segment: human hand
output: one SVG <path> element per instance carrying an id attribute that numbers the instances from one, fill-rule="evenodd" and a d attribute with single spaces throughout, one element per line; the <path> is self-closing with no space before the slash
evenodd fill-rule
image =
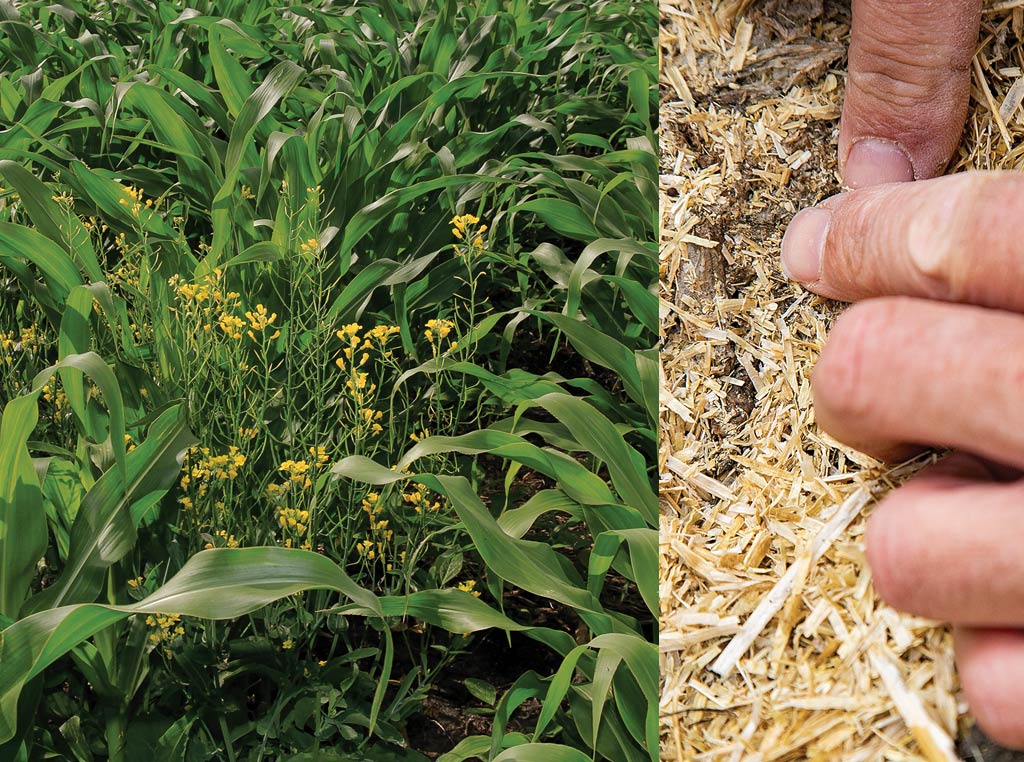
<path id="1" fill-rule="evenodd" d="M 917 445 L 951 447 L 959 453 L 922 472 L 888 495 L 873 511 L 867 527 L 867 553 L 878 595 L 895 607 L 922 616 L 952 622 L 961 683 L 979 725 L 998 743 L 1024 749 L 1024 514 L 1024 245 L 1019 226 L 1024 217 L 1024 174 L 974 172 L 912 183 L 882 185 L 841 194 L 796 215 L 782 244 L 785 270 L 817 294 L 857 303 L 838 318 L 812 378 L 817 422 L 837 439 L 883 459 L 902 459 Z"/>
<path id="2" fill-rule="evenodd" d="M 854 189 L 882 183 L 931 178 L 942 173 L 958 143 L 964 124 L 969 96 L 971 63 L 978 37 L 981 0 L 852 0 L 852 25 L 846 93 L 839 138 L 839 162 L 845 185 Z"/>

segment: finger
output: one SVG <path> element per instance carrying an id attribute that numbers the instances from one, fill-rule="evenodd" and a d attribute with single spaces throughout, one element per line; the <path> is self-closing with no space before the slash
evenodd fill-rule
<path id="1" fill-rule="evenodd" d="M 1024 409 L 1019 402 L 1024 383 L 1024 317 L 993 310 L 905 298 L 867 300 L 848 309 L 836 322 L 811 376 L 816 422 L 833 437 L 853 447 L 884 459 L 898 459 L 906 454 L 897 448 L 906 444 L 941 446 L 963 450 L 1018 468 L 1024 468 Z"/>
<path id="2" fill-rule="evenodd" d="M 894 607 L 924 617 L 974 626 L 1001 627 L 1024 625 L 1024 560 L 1014 539 L 1024 534 L 1024 482 L 1002 483 L 979 480 L 985 468 L 964 458 L 959 464 L 925 470 L 888 495 L 875 509 L 869 518 L 865 542 L 873 583 L 880 597 Z"/>
<path id="3" fill-rule="evenodd" d="M 955 652 L 962 689 L 978 724 L 992 740 L 1006 747 L 1024 749 L 1024 686 L 1024 632 L 1019 630 L 956 628 L 954 632 Z"/>
<path id="4" fill-rule="evenodd" d="M 1018 173 L 978 172 L 934 179 L 918 183 L 882 186 L 834 196 L 818 206 L 800 212 L 791 223 L 782 243 L 782 263 L 787 274 L 822 296 L 850 301 L 885 295 L 908 295 L 1024 311 L 1024 240 L 1020 236 L 1019 221 L 1024 213 L 1024 175 Z"/>
<path id="5" fill-rule="evenodd" d="M 847 86 L 839 139 L 840 162 L 845 184 L 853 189 L 883 183 L 928 178 L 941 173 L 955 150 L 965 121 L 970 91 L 970 67 L 979 33 L 981 0 L 902 0 L 854 0 Z"/>

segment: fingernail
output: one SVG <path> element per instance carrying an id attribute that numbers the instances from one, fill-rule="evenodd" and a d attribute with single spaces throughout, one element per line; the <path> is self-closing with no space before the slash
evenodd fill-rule
<path id="1" fill-rule="evenodd" d="M 788 278 L 803 283 L 812 283 L 820 278 L 821 262 L 831 212 L 823 208 L 815 207 L 803 210 L 796 215 L 788 226 L 781 245 L 781 262 L 783 271 Z"/>
<path id="2" fill-rule="evenodd" d="M 899 145 L 891 141 L 875 138 L 866 138 L 855 143 L 848 154 L 844 169 L 844 184 L 853 189 L 888 183 L 913 181 L 915 177 L 913 165 L 909 156 Z"/>

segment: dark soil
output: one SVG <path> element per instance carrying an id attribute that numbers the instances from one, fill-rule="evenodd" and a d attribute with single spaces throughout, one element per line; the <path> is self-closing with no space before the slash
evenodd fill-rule
<path id="1" fill-rule="evenodd" d="M 450 750 L 462 740 L 470 735 L 491 735 L 492 719 L 488 706 L 472 695 L 465 687 L 465 679 L 470 678 L 486 681 L 495 687 L 499 698 L 522 674 L 524 664 L 543 675 L 554 674 L 561 662 L 561 657 L 549 648 L 521 634 L 513 633 L 509 642 L 504 633 L 492 631 L 478 638 L 471 651 L 457 658 L 440 674 L 423 706 L 422 711 L 407 722 L 406 733 L 411 747 L 433 759 Z M 507 732 L 532 732 L 541 709 L 540 701 L 528 700 L 512 716 Z M 558 623 L 543 623 L 554 627 Z"/>
<path id="2" fill-rule="evenodd" d="M 988 739 L 976 726 L 958 743 L 957 752 L 965 762 L 1024 762 L 1024 752 L 1012 751 L 999 746 Z"/>

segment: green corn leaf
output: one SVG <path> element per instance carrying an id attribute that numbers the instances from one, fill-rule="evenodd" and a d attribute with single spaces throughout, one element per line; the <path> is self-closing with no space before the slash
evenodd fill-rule
<path id="1" fill-rule="evenodd" d="M 117 223 L 126 230 L 134 230 L 140 227 L 148 234 L 165 241 L 174 240 L 177 236 L 161 215 L 146 207 L 141 208 L 137 216 L 132 213 L 134 201 L 123 184 L 112 179 L 109 171 L 92 170 L 79 161 L 71 163 L 71 174 L 63 177 L 74 189 L 76 198 L 81 198 L 88 201 L 113 222 Z"/>
<path id="2" fill-rule="evenodd" d="M 89 352 L 91 335 L 90 325 L 93 303 L 93 293 L 87 286 L 76 286 L 69 293 L 61 321 L 58 342 L 58 355 L 63 358 L 71 355 Z M 100 426 L 92 426 L 93 420 L 89 413 L 89 399 L 86 392 L 83 375 L 68 368 L 62 368 L 59 373 L 69 403 L 78 421 L 89 438 L 96 443 L 103 442 L 107 436 Z"/>
<path id="3" fill-rule="evenodd" d="M 564 393 L 554 393 L 538 398 L 535 402 L 553 415 L 568 428 L 574 438 L 605 463 L 610 472 L 612 481 L 625 503 L 641 512 L 651 526 L 658 526 L 658 499 L 649 476 L 645 457 L 628 445 L 612 424 L 592 406 L 580 399 Z"/>
<path id="4" fill-rule="evenodd" d="M 450 751 L 438 757 L 437 762 L 465 762 L 472 759 L 485 759 L 489 754 L 491 747 L 491 738 L 486 736 L 471 736 L 462 740 Z"/>
<path id="5" fill-rule="evenodd" d="M 344 227 L 344 234 L 338 255 L 344 263 L 352 252 L 356 244 L 380 222 L 392 216 L 397 208 L 404 206 L 421 197 L 435 191 L 474 183 L 491 184 L 505 184 L 508 180 L 487 175 L 457 175 L 436 178 L 417 183 L 408 187 L 396 189 L 369 204 L 357 212 Z"/>
<path id="6" fill-rule="evenodd" d="M 557 480 L 564 491 L 575 500 L 583 504 L 604 505 L 616 502 L 614 495 L 603 481 L 577 461 L 561 453 L 540 448 L 513 434 L 490 429 L 455 437 L 430 437 L 407 451 L 397 466 L 398 472 L 421 458 L 438 453 L 453 452 L 470 455 L 489 454 L 510 459 L 534 469 Z M 349 456 L 334 466 L 334 473 L 362 481 L 378 484 L 392 483 L 406 477 L 363 456 Z"/>
<path id="7" fill-rule="evenodd" d="M 38 392 L 15 399 L 7 403 L 0 418 L 0 616 L 14 618 L 28 593 L 30 584 L 36 573 L 36 564 L 46 551 L 47 531 L 39 480 L 26 444 L 38 420 Z"/>
<path id="8" fill-rule="evenodd" d="M 629 569 L 623 571 L 624 576 L 636 583 L 645 603 L 654 616 L 658 616 L 659 608 L 657 571 L 658 566 L 657 551 L 657 532 L 647 529 L 622 529 L 602 532 L 597 538 L 589 560 L 588 587 L 595 595 L 599 594 L 608 571 L 613 564 L 623 543 L 627 545 L 629 556 Z"/>
<path id="9" fill-rule="evenodd" d="M 634 352 L 615 339 L 585 323 L 561 314 L 541 312 L 530 312 L 551 323 L 565 334 L 572 346 L 583 356 L 592 362 L 614 371 L 621 379 L 626 392 L 632 400 L 643 406 L 646 402 L 645 391 L 642 384 Z"/>
<path id="10" fill-rule="evenodd" d="M 151 595 L 133 605 L 79 604 L 44 610 L 17 621 L 0 632 L 0 744 L 14 736 L 18 698 L 24 685 L 72 648 L 113 624 L 133 614 L 177 614 L 208 619 L 228 619 L 244 615 L 280 598 L 308 589 L 327 589 L 337 591 L 379 616 L 383 616 L 376 596 L 355 584 L 333 561 L 313 552 L 277 547 L 262 548 L 218 549 L 203 551 L 192 557 L 178 573 Z M 392 651 L 390 631 L 386 631 L 387 654 L 370 721 L 374 726 L 390 670 Z"/>
<path id="11" fill-rule="evenodd" d="M 629 278 L 614 276 L 605 276 L 605 280 L 615 283 L 622 291 L 626 298 L 627 303 L 631 311 L 649 331 L 655 332 L 659 331 L 659 304 L 657 296 L 641 284 Z"/>
<path id="12" fill-rule="evenodd" d="M 208 274 L 215 268 L 230 239 L 233 197 L 244 154 L 250 148 L 252 138 L 260 121 L 266 117 L 278 102 L 294 91 L 305 75 L 303 69 L 289 61 L 282 61 L 274 67 L 260 86 L 247 98 L 232 127 L 225 160 L 224 180 L 213 201 L 211 216 L 214 234 L 210 252 L 197 269 L 197 276 Z"/>
<path id="13" fill-rule="evenodd" d="M 577 517 L 580 513 L 580 505 L 560 490 L 542 490 L 532 496 L 520 507 L 504 512 L 498 519 L 499 526 L 508 534 L 513 537 L 520 538 L 528 532 L 538 518 L 549 513 L 563 513 Z"/>
<path id="14" fill-rule="evenodd" d="M 104 585 L 107 570 L 135 546 L 137 521 L 143 516 L 133 517 L 130 507 L 152 493 L 165 491 L 180 473 L 182 456 L 187 448 L 197 441 L 186 425 L 184 407 L 176 405 L 165 412 L 153 423 L 146 438 L 128 455 L 125 474 L 117 469 L 111 469 L 98 479 L 82 500 L 71 534 L 68 559 L 58 581 L 35 596 L 24 607 L 27 614 L 70 604 L 92 602 Z"/>
<path id="15" fill-rule="evenodd" d="M 591 758 L 577 749 L 558 744 L 544 743 L 532 743 L 513 747 L 504 751 L 494 758 L 492 762 L 592 762 Z"/>
<path id="16" fill-rule="evenodd" d="M 389 596 L 379 598 L 381 610 L 389 617 L 410 617 L 454 633 L 470 633 L 488 629 L 499 629 L 511 632 L 523 632 L 563 654 L 572 649 L 575 643 L 569 634 L 561 631 L 518 623 L 471 594 L 456 588 L 418 591 L 407 596 Z M 350 604 L 330 610 L 337 613 L 355 613 L 370 614 L 375 613 Z"/>
<path id="17" fill-rule="evenodd" d="M 590 218 L 580 206 L 564 200 L 555 198 L 544 198 L 526 202 L 518 206 L 519 211 L 532 212 L 538 216 L 550 229 L 560 236 L 589 243 L 601 237 L 600 231 L 595 227 Z"/>
<path id="18" fill-rule="evenodd" d="M 115 462 L 122 476 L 126 475 L 125 416 L 123 399 L 119 382 L 111 369 L 96 352 L 87 352 L 79 354 L 71 354 L 64 357 L 56 364 L 38 373 L 33 380 L 33 391 L 39 390 L 50 381 L 55 373 L 64 373 L 73 371 L 88 375 L 102 394 L 107 405 L 109 417 L 109 433 L 101 439 L 101 443 L 109 441 Z"/>
<path id="19" fill-rule="evenodd" d="M 52 199 L 54 192 L 18 163 L 11 161 L 0 161 L 0 173 L 18 193 L 36 230 L 44 235 L 60 247 L 69 249 L 73 260 L 89 279 L 96 281 L 103 280 L 103 274 L 92 246 L 91 238 L 78 216 L 68 212 Z"/>
<path id="20" fill-rule="evenodd" d="M 27 261 L 36 265 L 42 273 L 53 295 L 55 303 L 61 304 L 73 286 L 81 285 L 83 281 L 76 264 L 60 246 L 42 234 L 32 229 L 12 223 L 0 222 L 0 263 L 14 265 Z"/>

